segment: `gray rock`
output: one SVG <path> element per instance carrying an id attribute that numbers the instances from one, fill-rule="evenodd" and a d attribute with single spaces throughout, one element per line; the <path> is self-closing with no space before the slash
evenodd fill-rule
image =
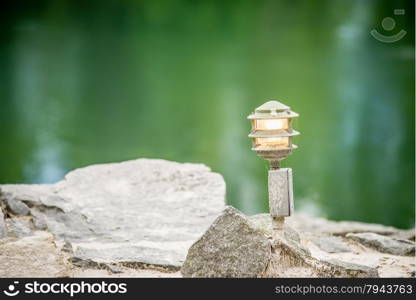
<path id="1" fill-rule="evenodd" d="M 35 228 L 48 228 L 57 238 L 68 240 L 72 244 L 76 258 L 106 263 L 142 263 L 179 268 L 186 256 L 187 250 L 192 244 L 209 226 L 224 207 L 225 197 L 225 184 L 221 175 L 211 172 L 209 168 L 200 164 L 179 163 L 153 159 L 140 159 L 118 163 L 95 165 L 75 170 L 67 174 L 63 180 L 53 185 L 2 185 L 1 189 L 13 197 L 30 205 Z"/>
<path id="2" fill-rule="evenodd" d="M 407 240 L 399 240 L 395 239 L 385 236 L 370 232 L 366 232 L 368 233 L 347 234 L 346 237 L 356 241 L 364 245 L 372 248 L 378 251 L 383 253 L 387 253 L 395 255 L 415 255 L 415 243 Z"/>
<path id="3" fill-rule="evenodd" d="M 304 231 L 317 233 L 320 234 L 326 234 L 338 236 L 344 236 L 349 233 L 356 233 L 371 232 L 383 235 L 390 235 L 407 234 L 407 230 L 401 230 L 390 226 L 386 226 L 379 224 L 366 223 L 350 221 L 334 221 L 323 218 L 313 216 L 300 212 L 295 212 L 295 214 L 287 219 L 287 224 L 300 232 Z"/>
<path id="4" fill-rule="evenodd" d="M 77 241 L 90 240 L 96 238 L 93 225 L 96 225 L 90 223 L 85 216 L 75 209 L 67 212 L 55 207 L 48 207 L 38 211 L 35 207 L 31 209 L 31 214 L 34 216 L 33 219 L 34 226 L 42 228 L 46 228 L 53 233 L 57 238 L 66 240 L 71 243 Z"/>
<path id="5" fill-rule="evenodd" d="M 4 216 L 1 206 L 0 208 L 0 239 L 4 238 L 5 237 L 6 237 L 7 232 L 6 225 L 4 220 Z"/>
<path id="6" fill-rule="evenodd" d="M 120 267 L 116 265 L 108 264 L 106 266 L 107 270 L 114 274 L 123 273 L 123 269 Z"/>
<path id="7" fill-rule="evenodd" d="M 0 242 L 0 277 L 66 277 L 70 275 L 70 270 L 63 257 L 54 244 L 52 235 L 45 232 L 38 232 L 36 235 L 28 237 L 24 237 L 18 240 L 9 239 Z"/>
<path id="8" fill-rule="evenodd" d="M 276 232 L 273 237 L 272 246 L 272 252 L 271 259 L 265 272 L 262 277 L 378 277 L 378 273 L 377 269 L 369 266 L 352 263 L 334 259 L 322 259 L 312 256 L 310 252 L 305 250 L 301 245 L 280 235 Z"/>
<path id="9" fill-rule="evenodd" d="M 8 218 L 4 221 L 6 222 L 7 234 L 8 237 L 12 237 L 19 238 L 28 236 L 33 235 L 33 231 L 31 227 L 31 219 L 28 217 L 16 217 L 12 218 Z"/>
<path id="10" fill-rule="evenodd" d="M 183 242 L 158 242 L 149 242 L 144 240 L 144 241 L 110 243 L 109 241 L 89 243 L 72 243 L 74 248 L 73 259 L 76 261 L 86 261 L 90 264 L 95 263 L 99 265 L 110 263 L 116 263 L 127 266 L 136 264 L 138 265 L 143 264 L 147 265 L 160 266 L 173 269 L 179 269 L 184 260 L 184 252 L 185 254 L 189 243 Z"/>
<path id="11" fill-rule="evenodd" d="M 343 241 L 340 237 L 318 237 L 320 238 L 313 239 L 312 242 L 320 248 L 320 249 L 329 253 L 331 253 L 350 252 L 351 250 Z"/>
<path id="12" fill-rule="evenodd" d="M 271 245 L 266 235 L 252 225 L 244 215 L 232 207 L 228 206 L 199 240 L 195 242 L 189 250 L 185 261 L 181 269 L 181 273 L 186 277 L 257 277 L 264 273 L 270 259 L 271 251 Z"/>
<path id="13" fill-rule="evenodd" d="M 0 192 L 0 195 L 2 202 L 3 200 L 8 210 L 9 211 L 13 214 L 19 216 L 24 216 L 29 214 L 30 210 L 28 206 L 26 204 L 21 201 L 17 199 L 10 193 L 8 193 Z"/>
<path id="14" fill-rule="evenodd" d="M 47 230 L 48 228 L 45 218 L 44 214 L 38 211 L 36 208 L 32 208 L 31 211 L 33 226 L 34 224 L 35 229 L 40 230 Z"/>
<path id="15" fill-rule="evenodd" d="M 363 277 L 368 278 L 368 277 L 372 278 L 379 277 L 377 269 L 372 267 L 367 266 L 343 261 L 336 259 L 330 259 L 328 260 L 320 261 L 324 264 L 326 264 L 329 266 L 329 270 L 324 267 L 321 270 L 320 277 L 348 277 L 359 278 Z"/>

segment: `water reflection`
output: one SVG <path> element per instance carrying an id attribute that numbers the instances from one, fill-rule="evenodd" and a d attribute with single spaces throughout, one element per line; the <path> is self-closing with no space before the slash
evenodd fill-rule
<path id="1" fill-rule="evenodd" d="M 0 129 L 2 140 L 0 151 L 0 182 L 55 182 L 67 171 L 84 165 L 145 157 L 204 163 L 223 175 L 227 183 L 227 202 L 250 214 L 267 210 L 267 164 L 250 150 L 248 113 L 268 99 L 277 98 L 301 114 L 293 126 L 303 134 L 294 141 L 300 148 L 282 164 L 294 169 L 296 206 L 331 218 L 364 220 L 406 227 L 414 223 L 414 59 L 413 8 L 404 6 L 408 13 L 399 25 L 409 32 L 405 39 L 393 45 L 381 44 L 368 33 L 385 16 L 391 14 L 390 2 L 332 1 L 309 2 L 271 1 L 225 3 L 207 2 L 194 4 L 176 0 L 168 7 L 149 0 L 143 3 L 102 1 L 46 1 L 41 5 L 27 5 L 25 10 L 2 11 L 0 55 Z"/>

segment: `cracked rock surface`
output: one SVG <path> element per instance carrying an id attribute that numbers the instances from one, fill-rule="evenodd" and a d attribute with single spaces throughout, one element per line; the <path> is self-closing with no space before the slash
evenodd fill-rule
<path id="1" fill-rule="evenodd" d="M 414 240 L 409 232 L 374 224 L 368 224 L 356 222 L 341 222 L 340 227 L 336 226 L 336 222 L 311 217 L 304 214 L 299 214 L 289 218 L 283 232 L 272 231 L 271 218 L 267 213 L 248 217 L 232 207 L 227 207 L 200 239 L 196 241 L 190 249 L 186 260 L 181 269 L 182 275 L 186 277 L 411 277 L 415 266 L 414 256 L 407 256 L 409 244 L 414 247 Z M 410 239 L 394 245 L 404 252 L 397 251 L 392 255 L 377 251 L 372 247 L 367 248 L 352 238 L 347 229 L 348 224 L 352 232 L 360 232 L 372 229 L 380 233 L 386 234 L 385 239 L 392 240 L 392 236 L 401 236 L 408 235 Z M 325 225 L 320 231 L 317 224 Z"/>
<path id="2" fill-rule="evenodd" d="M 225 183 L 220 175 L 212 172 L 205 165 L 173 162 L 154 159 L 139 159 L 125 162 L 90 166 L 72 171 L 56 184 L 0 185 L 0 277 L 181 277 L 297 277 L 414 277 L 415 265 L 414 249 L 415 229 L 403 230 L 381 225 L 347 221 L 337 222 L 315 217 L 299 212 L 286 220 L 284 231 L 275 233 L 272 229 L 270 216 L 264 213 L 248 217 L 234 208 L 225 206 Z"/>

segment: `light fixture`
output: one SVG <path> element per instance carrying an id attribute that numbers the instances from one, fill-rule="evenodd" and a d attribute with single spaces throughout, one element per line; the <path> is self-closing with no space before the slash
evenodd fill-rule
<path id="1" fill-rule="evenodd" d="M 252 124 L 252 128 L 249 136 L 252 140 L 252 149 L 259 156 L 269 161 L 271 166 L 268 177 L 270 215 L 273 217 L 273 225 L 275 229 L 282 229 L 284 222 L 284 217 L 290 216 L 293 212 L 293 197 L 292 170 L 289 168 L 280 168 L 280 161 L 292 153 L 292 150 L 298 147 L 292 143 L 292 137 L 300 133 L 292 129 L 292 119 L 299 116 L 296 112 L 291 111 L 289 107 L 275 100 L 267 102 L 255 109 L 254 113 L 250 114 L 248 117 Z"/>

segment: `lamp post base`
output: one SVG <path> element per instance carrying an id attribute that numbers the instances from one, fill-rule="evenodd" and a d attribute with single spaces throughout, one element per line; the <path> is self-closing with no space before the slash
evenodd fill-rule
<path id="1" fill-rule="evenodd" d="M 273 169 L 269 170 L 268 175 L 269 203 L 270 214 L 273 219 L 273 223 L 276 223 L 276 226 L 279 226 L 284 223 L 284 218 L 289 216 L 294 212 L 292 169 L 288 168 L 282 168 L 278 169 Z"/>
<path id="2" fill-rule="evenodd" d="M 282 231 L 284 227 L 284 225 L 285 217 L 272 217 L 272 227 L 273 231 Z"/>

